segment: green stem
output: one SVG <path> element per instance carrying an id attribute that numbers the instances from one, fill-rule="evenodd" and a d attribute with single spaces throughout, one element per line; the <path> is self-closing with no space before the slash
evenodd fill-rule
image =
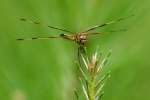
<path id="1" fill-rule="evenodd" d="M 89 96 L 89 100 L 95 100 L 95 81 L 94 76 L 91 76 L 88 83 L 88 90 Z"/>

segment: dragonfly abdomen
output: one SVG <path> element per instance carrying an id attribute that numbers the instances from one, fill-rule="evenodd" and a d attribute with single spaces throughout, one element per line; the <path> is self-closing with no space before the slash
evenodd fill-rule
<path id="1" fill-rule="evenodd" d="M 60 37 L 64 38 L 65 39 L 75 41 L 75 36 L 73 35 L 61 34 L 60 33 Z"/>

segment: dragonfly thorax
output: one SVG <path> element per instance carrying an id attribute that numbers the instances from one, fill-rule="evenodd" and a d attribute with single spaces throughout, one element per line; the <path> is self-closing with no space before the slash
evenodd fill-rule
<path id="1" fill-rule="evenodd" d="M 75 38 L 75 41 L 80 45 L 84 45 L 85 44 L 87 40 L 87 36 L 85 34 L 81 33 L 79 34 L 77 34 Z"/>
<path id="2" fill-rule="evenodd" d="M 70 35 L 64 34 L 60 34 L 61 37 L 68 40 L 74 41 L 78 44 L 80 45 L 84 45 L 87 40 L 87 35 L 84 33 L 76 33 L 78 34 Z"/>

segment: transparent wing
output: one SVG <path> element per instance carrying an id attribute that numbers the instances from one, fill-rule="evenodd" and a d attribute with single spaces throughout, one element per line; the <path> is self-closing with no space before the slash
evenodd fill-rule
<path id="1" fill-rule="evenodd" d="M 83 34 L 88 36 L 92 35 L 96 35 L 103 34 L 105 32 L 92 32 L 90 33 L 86 32 L 88 33 L 83 33 Z M 113 30 L 107 31 L 105 33 L 108 32 L 124 32 L 128 30 L 126 29 L 121 29 L 117 30 Z"/>
<path id="2" fill-rule="evenodd" d="M 45 39 L 58 38 L 62 38 L 59 36 L 50 36 L 46 37 L 38 37 L 26 38 L 19 38 L 15 40 L 21 40 L 19 41 L 26 40 L 34 40 L 41 39 Z"/>
<path id="3" fill-rule="evenodd" d="M 24 18 L 20 18 L 21 21 L 28 22 L 38 25 L 45 25 L 39 22 L 33 21 L 29 19 Z M 47 25 L 44 26 L 48 26 L 46 27 L 53 29 L 58 30 L 69 33 L 73 33 L 74 32 L 68 31 L 68 30 L 56 27 Z"/>
<path id="4" fill-rule="evenodd" d="M 84 33 L 85 31 L 85 33 L 96 29 L 102 27 L 112 24 L 116 23 L 131 17 L 135 15 L 131 15 L 126 17 L 125 17 L 117 19 L 118 20 L 113 20 L 109 22 L 99 25 L 93 27 L 82 32 Z"/>

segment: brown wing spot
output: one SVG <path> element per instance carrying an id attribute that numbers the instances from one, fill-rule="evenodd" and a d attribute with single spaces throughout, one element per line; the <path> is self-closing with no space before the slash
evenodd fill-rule
<path id="1" fill-rule="evenodd" d="M 19 38 L 21 39 L 15 39 L 18 40 L 25 40 L 23 39 Z"/>
<path id="2" fill-rule="evenodd" d="M 32 39 L 39 39 L 37 37 L 33 37 Z"/>
<path id="3" fill-rule="evenodd" d="M 20 18 L 21 21 L 28 21 L 24 18 Z"/>

